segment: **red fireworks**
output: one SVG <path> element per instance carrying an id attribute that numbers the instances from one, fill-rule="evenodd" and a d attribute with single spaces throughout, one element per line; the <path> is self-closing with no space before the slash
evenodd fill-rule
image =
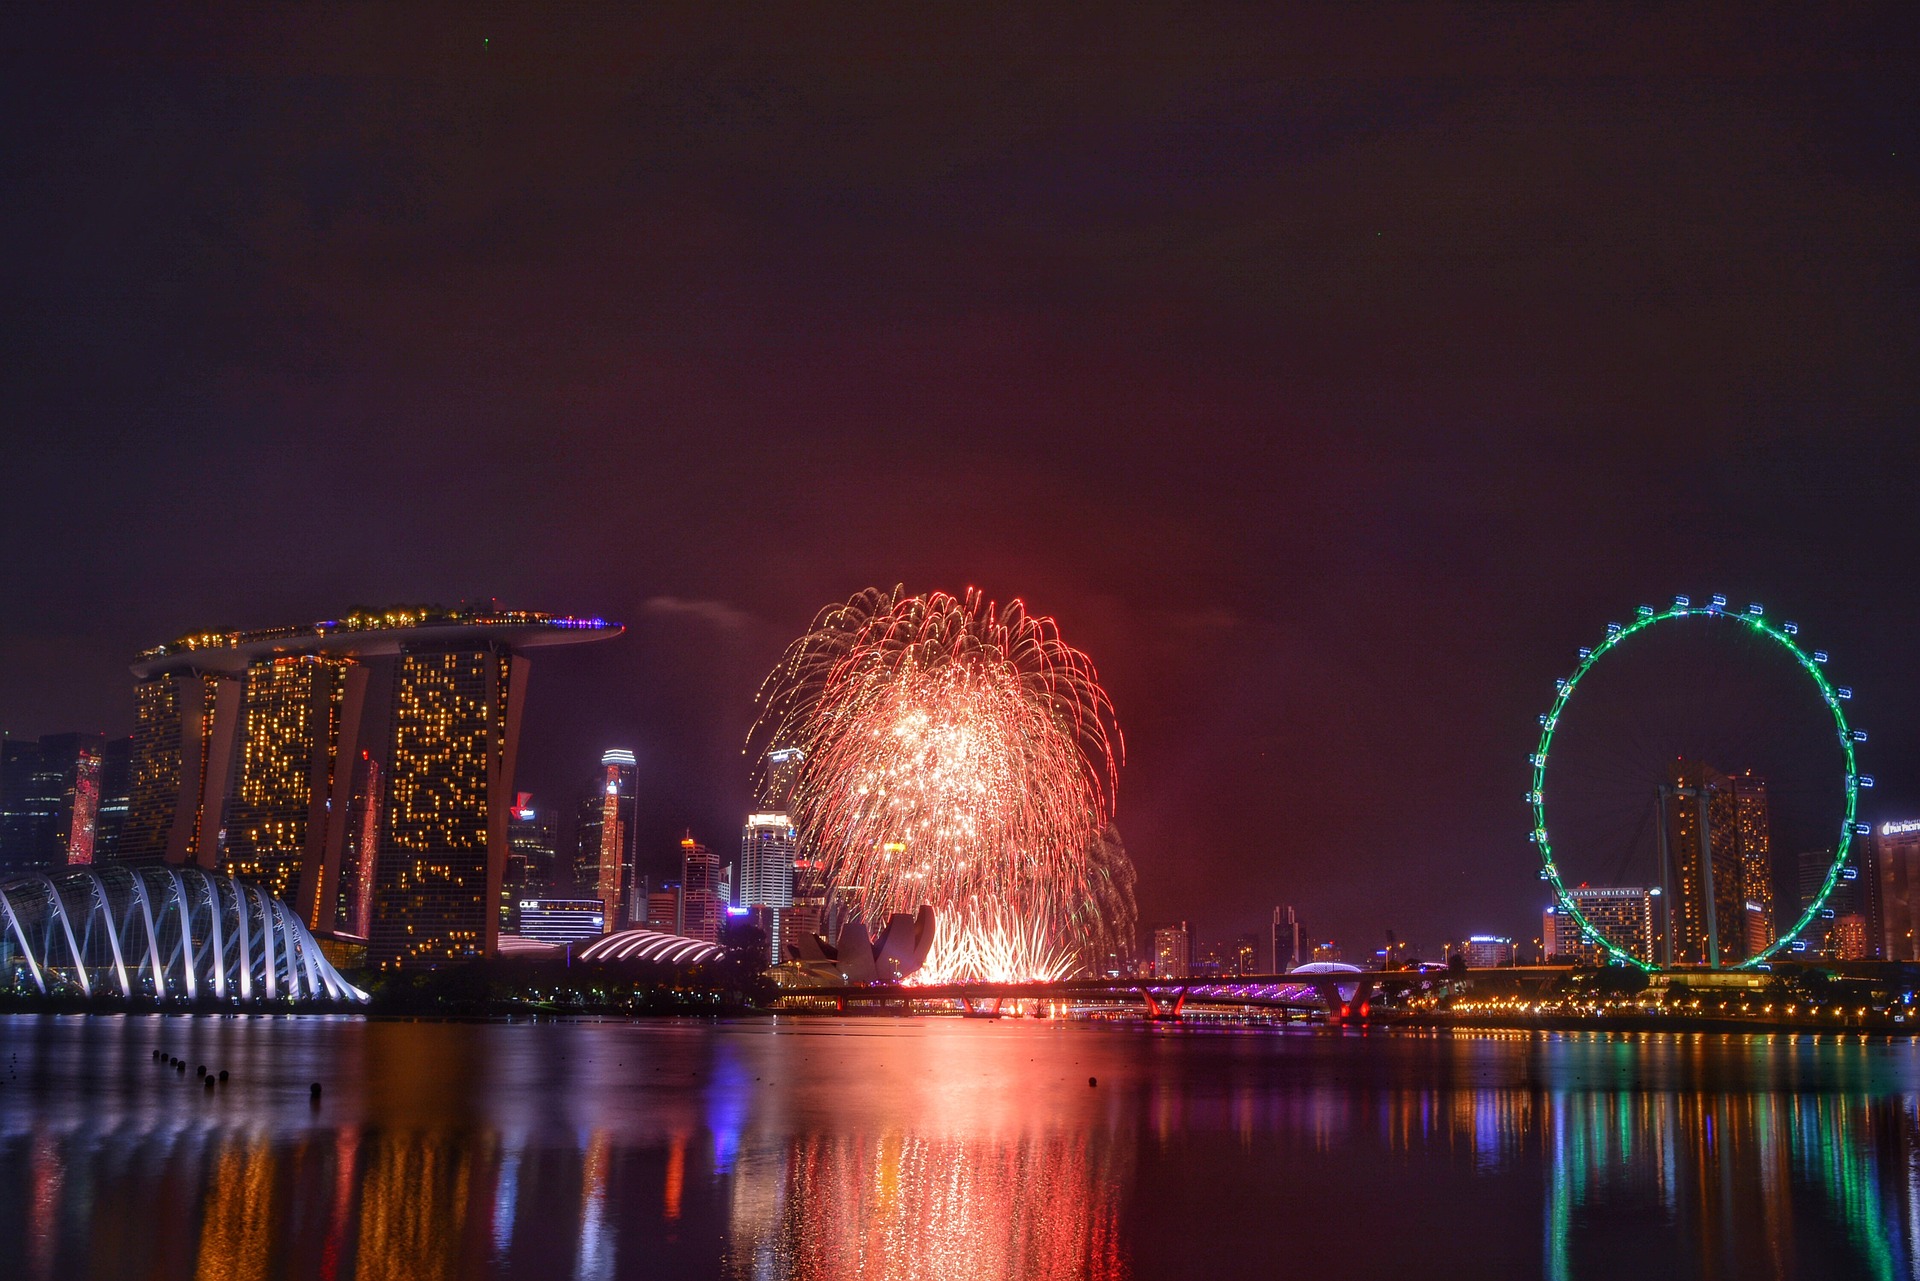
<path id="1" fill-rule="evenodd" d="M 1132 870 L 1110 824 L 1123 743 L 1111 704 L 1087 655 L 1063 642 L 1052 619 L 1031 617 L 1019 600 L 999 608 L 976 593 L 908 596 L 900 589 L 869 590 L 821 613 L 762 685 L 756 741 L 803 751 L 786 800 L 803 847 L 825 862 L 830 885 L 852 911 L 873 923 L 930 902 L 942 918 L 934 955 L 922 972 L 926 979 L 1054 977 L 1129 946 L 1133 927 Z M 776 783 L 763 775 L 763 797 Z"/>

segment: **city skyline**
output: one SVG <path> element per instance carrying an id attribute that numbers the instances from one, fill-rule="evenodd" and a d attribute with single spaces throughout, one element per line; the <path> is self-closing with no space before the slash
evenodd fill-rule
<path id="1" fill-rule="evenodd" d="M 1920 546 L 1920 6 L 1434 5 L 100 5 L 15 6 L 0 53 L 0 265 L 0 1034 L 0 1232 L 24 1281 L 74 1277 L 1139 1281 L 1165 1277 L 1920 1277 Z"/>
<path id="2" fill-rule="evenodd" d="M 523 789 L 570 788 L 610 745 L 633 749 L 649 788 L 634 821 L 651 849 L 688 827 L 723 845 L 754 806 L 740 747 L 756 683 L 821 604 L 874 584 L 1023 597 L 1097 658 L 1131 748 L 1116 810 L 1149 912 L 1258 935 L 1279 902 L 1333 936 L 1526 929 L 1539 911 L 1520 797 L 1532 724 L 1579 645 L 1641 601 L 1712 592 L 1788 606 L 1859 692 L 1880 817 L 1920 814 L 1920 702 L 1903 641 L 1920 622 L 1907 508 L 1919 470 L 1909 229 L 1920 219 L 1904 18 L 1632 12 L 1599 29 L 1573 9 L 1506 9 L 1461 26 L 1397 14 L 1132 14 L 1089 43 L 1060 15 L 1026 29 L 929 15 L 920 34 L 843 19 L 733 31 L 727 61 L 698 57 L 681 18 L 582 14 L 551 22 L 459 14 L 420 33 L 278 10 L 242 40 L 146 12 L 111 27 L 53 8 L 23 17 L 9 95 L 17 195 L 0 212 L 15 271 L 17 373 L 3 389 L 11 548 L 0 572 L 0 725 L 17 737 L 133 729 L 119 671 L 152 638 L 389 600 L 501 599 L 623 618 L 627 640 L 534 674 Z M 1353 761 L 1396 783 L 1389 809 L 1330 804 Z M 1284 814 L 1285 839 L 1249 852 L 1241 824 Z M 1684 475 L 1675 447 L 1717 460 Z"/>
<path id="3" fill-rule="evenodd" d="M 607 930 L 645 924 L 648 911 L 644 900 L 633 897 L 665 883 L 676 897 L 682 891 L 675 877 L 685 875 L 679 864 L 666 869 L 669 847 L 675 857 L 683 857 L 692 832 L 680 827 L 680 836 L 652 845 L 637 831 L 632 816 L 644 791 L 633 751 L 610 747 L 598 753 L 599 767 L 583 797 L 578 790 L 565 794 L 579 798 L 576 823 L 555 828 L 550 820 L 555 808 L 565 808 L 569 801 L 544 806 L 549 819 L 541 828 L 548 846 L 544 871 L 514 879 L 515 854 L 509 853 L 509 872 L 498 901 L 502 904 L 496 928 L 507 931 L 513 918 L 512 905 L 520 890 L 549 897 L 576 892 L 602 898 Z M 132 763 L 128 760 L 131 739 L 108 739 L 92 734 L 48 734 L 41 741 L 0 738 L 10 768 L 19 771 L 35 766 L 50 751 L 65 760 L 77 753 L 80 773 L 70 759 L 61 773 L 46 774 L 44 768 L 21 793 L 22 783 L 0 779 L 6 829 L 0 832 L 0 862 L 29 842 L 37 842 L 51 862 L 18 865 L 49 868 L 88 861 L 68 852 L 76 794 L 82 798 L 81 808 L 90 805 L 95 814 L 112 807 L 115 796 L 102 790 L 99 771 L 106 769 L 106 777 L 122 777 L 123 794 L 117 798 L 124 806 L 131 785 Z M 1733 868 L 1742 888 L 1737 895 L 1719 895 L 1726 922 L 1720 927 L 1742 933 L 1734 944 L 1723 947 L 1723 961 L 1750 954 L 1761 929 L 1767 942 L 1791 921 L 1781 919 L 1781 911 L 1803 908 L 1811 891 L 1808 876 L 1823 876 L 1831 861 L 1831 851 L 1797 855 L 1797 894 L 1788 895 L 1785 907 L 1774 905 L 1771 884 L 1759 896 L 1766 903 L 1757 918 L 1753 909 L 1760 905 L 1749 902 L 1745 913 L 1736 913 L 1737 900 L 1747 898 L 1746 881 L 1758 868 L 1767 868 L 1766 784 L 1749 773 L 1743 776 L 1726 775 L 1703 763 L 1679 762 L 1674 765 L 1672 790 L 1715 798 L 1699 810 L 1719 815 L 1711 824 L 1716 868 Z M 1864 824 L 1870 834 L 1861 840 L 1829 911 L 1842 917 L 1858 914 L 1862 955 L 1895 955 L 1900 945 L 1895 936 L 1920 937 L 1920 925 L 1882 925 L 1882 865 L 1888 878 L 1884 894 L 1898 904 L 1897 911 L 1906 913 L 1909 893 L 1903 878 L 1909 874 L 1899 860 L 1885 861 L 1889 834 L 1896 849 L 1920 845 L 1920 822 L 1884 821 Z M 769 874 L 754 863 L 755 831 L 777 827 L 781 833 L 791 832 L 784 814 L 756 812 L 747 815 L 739 860 L 709 853 L 699 844 L 703 868 L 712 859 L 710 879 L 731 892 L 731 900 L 715 903 L 714 913 L 731 905 L 789 906 L 810 875 L 803 859 L 790 866 L 785 891 L 767 889 L 756 880 Z M 248 763 L 248 756 L 263 749 L 254 741 L 258 736 L 272 741 L 274 733 L 261 733 L 253 723 L 262 717 L 262 709 L 277 706 L 256 696 L 252 686 L 239 680 L 226 715 L 233 719 L 233 743 L 227 745 L 231 781 L 225 803 L 230 822 L 243 821 L 256 811 L 246 789 L 259 771 Z M 1453 944 L 1435 941 L 1466 936 L 1471 929 L 1488 924 L 1513 929 L 1512 924 L 1483 910 L 1471 913 L 1472 924 L 1465 928 L 1418 924 L 1411 939 L 1406 928 L 1372 921 L 1371 929 L 1345 933 L 1346 950 L 1361 960 L 1386 953 L 1372 946 L 1377 936 L 1400 934 L 1404 953 L 1422 961 L 1444 956 Z M 352 866 L 361 853 L 356 847 L 377 840 L 378 820 L 369 825 L 363 806 L 365 799 L 356 787 L 341 838 L 346 860 L 332 876 L 339 932 L 353 934 L 358 917 Z M 255 845 L 223 834 L 218 853 L 224 869 L 239 873 L 283 898 L 302 872 L 301 859 L 288 855 L 276 866 L 263 865 Z M 1181 923 L 1196 957 L 1203 946 L 1220 947 L 1229 938 L 1252 939 L 1254 936 L 1227 924 L 1200 929 Z M 110 825 L 102 836 L 98 862 L 140 861 L 154 857 L 154 851 L 118 848 L 120 832 Z M 1695 840 L 1690 834 L 1698 828 L 1693 806 L 1675 806 L 1669 816 L 1671 844 L 1677 849 Z M 1660 889 L 1592 889 L 1583 884 L 1568 891 L 1584 909 L 1611 896 L 1634 895 L 1643 899 L 1650 891 L 1658 903 Z M 1678 957 L 1704 955 L 1705 926 L 1692 929 L 1701 936 L 1690 944 L 1684 893 L 1668 901 L 1677 902 L 1682 913 L 1681 930 L 1675 936 Z M 270 697 L 280 698 L 287 667 L 312 661 L 282 656 L 259 665 Z M 533 819 L 533 808 L 523 812 L 517 806 L 532 806 L 533 793 L 516 792 L 514 807 L 509 807 L 509 844 L 517 848 L 520 828 L 514 825 L 521 819 Z M 1150 965 L 1155 951 L 1155 913 L 1148 912 L 1136 942 L 1136 955 Z M 1274 921 L 1269 922 L 1274 936 L 1259 945 L 1261 956 L 1274 958 L 1279 916 L 1293 911 L 1291 905 L 1273 908 Z M 1544 922 L 1536 942 L 1540 956 L 1552 954 L 1553 921 Z M 772 928 L 818 927 L 817 915 L 803 912 L 802 919 L 792 923 L 786 915 Z M 18 824 L 16 801 L 24 795 L 27 820 L 33 824 L 30 836 L 12 830 Z M 1699 858 L 1696 852 L 1691 870 L 1677 866 L 1678 888 L 1684 889 L 1690 877 L 1700 879 Z M 1823 927 L 1809 929 L 1804 940 L 1817 953 L 1827 946 Z M 1642 949 L 1615 938 L 1611 916 L 1602 925 L 1602 933 L 1637 956 Z M 1330 937 L 1313 942 L 1302 933 L 1308 951 L 1339 946 L 1341 939 Z M 295 704 L 315 704 L 316 696 L 308 684 L 302 686 Z M 605 808 L 617 799 L 611 837 L 606 836 Z M 1870 889 L 1872 907 L 1855 907 L 1853 895 Z M 1853 877 L 1864 870 L 1869 878 L 1862 891 L 1852 889 Z M 606 908 L 608 873 L 619 883 L 612 891 L 614 902 Z M 1511 935 L 1519 951 L 1526 951 L 1524 929 Z M 1570 924 L 1559 927 L 1563 942 L 1577 938 Z M 572 842 L 576 849 L 570 859 L 557 845 L 560 840 Z M 154 684 L 150 671 L 136 684 L 136 693 Z M 50 793 L 38 778 L 61 778 Z M 380 769 L 361 752 L 362 768 Z M 94 838 L 90 823 L 83 839 L 91 849 Z M 683 927 L 678 905 L 671 928 Z M 636 867 L 657 869 L 651 875 L 636 875 Z M 197 863 L 195 850 L 189 847 L 183 858 Z M 65 789 L 65 809 L 58 809 L 60 787 Z M 1664 926 L 1647 925 L 1656 940 Z M 205 683 L 197 669 L 191 673 L 194 684 Z M 791 749 L 776 750 L 775 757 L 791 755 Z M 331 701 L 322 694 L 316 699 L 320 707 Z M 1592 948 L 1575 947 L 1574 952 L 1588 954 Z M 1544 909 L 1551 916 L 1557 905 L 1550 903 Z M 199 833 L 199 818 L 189 831 Z M 297 724 L 309 714 L 293 715 Z M 804 852 L 786 848 L 790 857 Z M 145 651 L 143 658 L 150 660 L 155 651 Z M 251 663 L 237 670 L 252 671 Z"/>

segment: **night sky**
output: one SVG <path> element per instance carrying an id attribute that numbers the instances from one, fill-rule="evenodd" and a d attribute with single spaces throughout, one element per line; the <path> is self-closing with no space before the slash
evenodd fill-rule
<path id="1" fill-rule="evenodd" d="M 1875 818 L 1920 813 L 1916 384 L 1920 382 L 1920 10 L 1827 6 L 1804 18 L 1572 7 L 1086 10 L 1071 19 L 919 4 L 852 15 L 789 6 L 603 17 L 573 6 L 516 18 L 339 8 L 93 14 L 42 5 L 9 14 L 0 80 L 4 375 L 0 380 L 0 724 L 13 734 L 132 727 L 130 655 L 189 629 L 329 618 L 356 605 L 475 599 L 624 620 L 624 639 L 535 657 L 521 786 L 557 796 L 612 744 L 640 752 L 648 840 L 734 844 L 749 797 L 742 746 L 759 677 L 820 606 L 872 584 L 1020 596 L 1096 659 L 1127 732 L 1118 821 L 1140 869 L 1143 919 L 1192 918 L 1207 938 L 1260 929 L 1277 902 L 1357 952 L 1392 927 L 1428 951 L 1472 929 L 1533 936 L 1543 900 L 1522 800 L 1537 719 L 1576 654 L 1642 603 L 1719 591 L 1794 618 L 1857 695 Z"/>

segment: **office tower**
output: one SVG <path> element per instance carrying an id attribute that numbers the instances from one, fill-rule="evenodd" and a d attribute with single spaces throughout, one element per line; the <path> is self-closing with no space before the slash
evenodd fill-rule
<path id="1" fill-rule="evenodd" d="M 805 759 L 805 751 L 796 747 L 772 748 L 766 755 L 759 798 L 762 805 L 773 811 L 789 812 L 794 788 L 800 768 Z"/>
<path id="2" fill-rule="evenodd" d="M 94 863 L 102 777 L 106 744 L 103 736 L 90 734 L 57 734 L 41 738 L 42 768 L 51 785 L 49 790 L 57 802 L 54 836 L 57 854 L 68 867 Z"/>
<path id="3" fill-rule="evenodd" d="M 1476 935 L 1470 937 L 1461 951 L 1469 968 L 1492 968 L 1512 965 L 1515 959 L 1512 939 L 1502 936 Z"/>
<path id="4" fill-rule="evenodd" d="M 1654 899 L 1659 896 L 1645 887 L 1590 887 L 1585 885 L 1567 889 L 1567 897 L 1585 918 L 1598 940 L 1585 936 L 1571 915 L 1548 907 L 1543 925 L 1542 949 L 1547 955 L 1584 964 L 1605 964 L 1609 955 L 1599 939 L 1646 963 L 1653 964 L 1655 947 Z"/>
<path id="5" fill-rule="evenodd" d="M 822 934 L 825 930 L 829 891 L 824 860 L 809 854 L 807 850 L 797 845 L 794 860 L 792 902 L 789 927 L 795 937 L 802 933 Z"/>
<path id="6" fill-rule="evenodd" d="M 66 733 L 45 736 L 36 741 L 8 741 L 0 745 L 0 875 L 89 864 L 96 860 L 96 835 L 107 741 L 99 735 Z"/>
<path id="7" fill-rule="evenodd" d="M 602 838 L 605 810 L 603 784 L 597 781 L 583 795 L 577 798 L 572 807 L 572 820 L 568 843 L 565 873 L 560 879 L 570 894 L 576 897 L 596 896 L 598 892 Z"/>
<path id="8" fill-rule="evenodd" d="M 1852 908 L 1853 886 L 1849 883 L 1838 883 L 1825 906 L 1834 913 L 1833 917 L 1816 917 L 1801 934 L 1802 951 L 1813 956 L 1831 955 L 1833 947 L 1832 930 L 1835 917 Z M 1794 861 L 1796 876 L 1796 898 L 1799 912 L 1803 914 L 1816 898 L 1832 862 L 1832 850 L 1811 850 L 1798 853 Z"/>
<path id="9" fill-rule="evenodd" d="M 1859 959 L 1886 959 L 1890 954 L 1885 936 L 1885 916 L 1881 867 L 1881 839 L 1875 835 L 1863 840 L 1856 839 L 1850 846 L 1848 864 L 1840 873 L 1840 884 L 1848 888 L 1848 912 L 1840 912 L 1835 915 L 1856 914 L 1864 919 L 1865 952 Z M 1887 836 L 1899 836 L 1897 832 Z"/>
<path id="10" fill-rule="evenodd" d="M 784 957 L 784 946 L 794 904 L 795 861 L 795 830 L 784 812 L 749 814 L 743 832 L 740 859 L 739 904 L 754 913 L 754 920 L 767 932 L 769 964 L 778 964 Z"/>
<path id="11" fill-rule="evenodd" d="M 129 807 L 131 779 L 131 741 L 127 737 L 107 741 L 102 755 L 99 812 L 96 823 L 94 862 L 117 862 L 120 838 L 125 828 Z"/>
<path id="12" fill-rule="evenodd" d="M 508 858 L 503 878 L 502 901 L 503 923 L 514 919 L 519 901 L 526 898 L 548 896 L 554 892 L 555 839 L 556 817 L 549 811 L 537 808 L 530 793 L 517 791 L 509 817 Z"/>
<path id="13" fill-rule="evenodd" d="M 1154 928 L 1153 976 L 1161 978 L 1188 978 L 1193 966 L 1193 934 L 1187 922 L 1183 921 Z"/>
<path id="14" fill-rule="evenodd" d="M 1773 944 L 1777 938 L 1767 783 L 1749 771 L 1732 777 L 1737 843 L 1746 930 L 1744 957 L 1757 956 Z"/>
<path id="15" fill-rule="evenodd" d="M 572 899 L 568 898 L 532 897 L 518 900 L 516 906 L 520 937 L 561 945 L 574 942 L 590 941 L 607 933 L 603 902 L 597 898 Z"/>
<path id="16" fill-rule="evenodd" d="M 1543 963 L 1589 963 L 1589 953 L 1597 950 L 1582 937 L 1570 914 L 1563 913 L 1558 905 L 1548 905 L 1543 911 L 1541 945 L 1541 959 Z"/>
<path id="17" fill-rule="evenodd" d="M 616 929 L 627 916 L 627 897 L 635 874 L 633 845 L 636 833 L 637 791 L 637 770 L 635 754 L 625 749 L 610 749 L 603 754 L 590 823 L 582 823 L 583 836 L 590 831 L 595 841 L 592 884 L 595 895 L 602 901 L 608 930 Z"/>
<path id="18" fill-rule="evenodd" d="M 1254 935 L 1241 935 L 1233 942 L 1231 959 L 1235 975 L 1243 976 L 1259 973 L 1259 949 Z"/>
<path id="19" fill-rule="evenodd" d="M 814 852 L 799 846 L 796 832 L 791 852 L 787 911 L 782 914 L 782 935 L 792 938 L 805 934 L 819 934 L 827 932 L 830 888 L 827 882 L 825 862 Z M 805 759 L 805 751 L 796 747 L 777 747 L 768 752 L 764 761 L 758 800 L 768 813 L 790 815 L 792 795 Z M 743 862 L 743 877 L 748 874 Z"/>
<path id="20" fill-rule="evenodd" d="M 678 881 L 666 881 L 647 893 L 644 924 L 651 929 L 662 932 L 677 934 L 682 932 L 683 920 L 682 887 Z"/>
<path id="21" fill-rule="evenodd" d="M 743 831 L 740 861 L 740 903 L 745 906 L 762 905 L 784 908 L 792 906 L 794 898 L 795 831 L 786 814 L 775 812 L 749 814 Z"/>
<path id="22" fill-rule="evenodd" d="M 727 915 L 728 927 L 723 932 L 723 941 L 744 950 L 752 943 L 757 943 L 760 961 L 768 965 L 777 965 L 786 960 L 784 918 L 791 908 L 760 904 L 743 904 L 730 910 Z"/>
<path id="23" fill-rule="evenodd" d="M 1840 959 L 1879 959 L 1886 954 L 1877 849 L 1881 838 L 1875 833 L 1853 843 L 1847 866 L 1843 868 L 1824 904 L 1801 934 L 1794 951 Z M 1832 849 L 1805 851 L 1796 858 L 1798 895 L 1796 919 L 1812 906 L 1832 867 Z M 1857 929 L 1850 926 L 1844 951 L 1839 932 L 1843 921 L 1857 916 Z"/>
<path id="24" fill-rule="evenodd" d="M 1343 959 L 1341 949 L 1335 940 L 1326 940 L 1312 945 L 1311 952 L 1311 961 L 1315 963 L 1341 963 Z"/>
<path id="25" fill-rule="evenodd" d="M 433 961 L 487 953 L 497 932 L 496 904 L 507 855 L 507 825 L 528 648 L 616 636 L 615 624 L 486 607 L 402 608 L 293 627 L 188 636 L 142 653 L 134 664 L 136 713 L 127 817 L 115 857 L 222 868 L 286 892 L 311 929 L 325 937 L 337 928 L 343 862 L 355 837 L 353 795 L 366 747 L 380 748 L 382 786 L 357 815 L 374 812 L 381 823 L 370 920 L 371 958 L 382 965 Z M 382 710 L 388 715 L 384 735 L 374 732 Z"/>
<path id="26" fill-rule="evenodd" d="M 1750 899 L 1743 904 L 1745 909 L 1743 939 L 1744 956 L 1757 956 L 1773 943 L 1774 935 L 1770 916 L 1760 902 Z"/>
<path id="27" fill-rule="evenodd" d="M 681 842 L 682 862 L 679 934 L 712 943 L 718 942 L 724 903 L 721 896 L 722 873 L 719 858 L 707 847 L 695 841 L 689 831 Z"/>
<path id="28" fill-rule="evenodd" d="M 1270 957 L 1272 962 L 1270 973 L 1286 973 L 1302 964 L 1302 931 L 1293 906 L 1273 908 Z"/>
<path id="29" fill-rule="evenodd" d="M 1920 960 L 1920 820 L 1883 822 L 1874 829 L 1872 856 L 1878 872 L 1882 956 L 1886 959 L 1900 961 Z"/>
<path id="30" fill-rule="evenodd" d="M 37 795 L 36 775 L 40 760 L 37 740 L 0 740 L 0 877 L 41 870 L 40 807 L 35 803 Z"/>
<path id="31" fill-rule="evenodd" d="M 1774 937 L 1770 842 L 1765 781 L 1750 773 L 1729 776 L 1702 762 L 1678 760 L 1671 766 L 1668 783 L 1659 788 L 1661 855 L 1669 915 L 1663 962 L 1718 966 L 1736 962 L 1771 944 Z"/>
<path id="32" fill-rule="evenodd" d="M 352 760 L 336 761 L 343 715 L 360 716 L 366 668 L 331 655 L 295 655 L 255 661 L 246 667 L 242 680 L 238 774 L 228 806 L 223 861 L 225 870 L 294 903 L 312 929 L 332 922 L 315 897 L 329 890 L 322 877 L 304 874 L 321 866 L 337 764 L 351 771 Z"/>

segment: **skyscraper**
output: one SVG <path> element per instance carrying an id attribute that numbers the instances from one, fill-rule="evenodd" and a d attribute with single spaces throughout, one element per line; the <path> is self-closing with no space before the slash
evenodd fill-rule
<path id="1" fill-rule="evenodd" d="M 94 857 L 95 862 L 117 862 L 120 837 L 125 829 L 129 808 L 131 780 L 131 741 L 127 737 L 107 741 L 102 755 L 99 814 L 96 823 Z"/>
<path id="2" fill-rule="evenodd" d="M 1756 956 L 1772 945 L 1777 938 L 1767 783 L 1750 771 L 1732 777 L 1741 892 L 1745 909 L 1745 956 Z"/>
<path id="3" fill-rule="evenodd" d="M 1750 772 L 1731 777 L 1702 762 L 1678 760 L 1671 767 L 1668 783 L 1660 787 L 1662 862 L 1669 915 L 1664 962 L 1717 966 L 1734 963 L 1769 946 L 1774 939 L 1770 838 L 1765 781 Z"/>
<path id="4" fill-rule="evenodd" d="M 740 904 L 786 908 L 792 906 L 794 898 L 795 831 L 785 812 L 749 814 L 743 831 L 740 865 Z"/>
<path id="5" fill-rule="evenodd" d="M 1194 959 L 1193 934 L 1187 922 L 1181 921 L 1155 928 L 1153 935 L 1154 942 L 1153 965 L 1154 976 L 1161 978 L 1188 978 L 1191 974 Z"/>
<path id="6" fill-rule="evenodd" d="M 777 747 L 769 750 L 765 758 L 760 795 L 761 804 L 773 811 L 790 812 L 793 791 L 799 771 L 805 760 L 805 751 L 796 747 Z"/>
<path id="7" fill-rule="evenodd" d="M 681 893 L 679 907 L 681 922 L 680 933 L 687 937 L 709 942 L 718 942 L 722 917 L 726 906 L 721 897 L 721 868 L 719 858 L 707 847 L 695 841 L 689 831 L 681 842 L 682 858 Z"/>
<path id="8" fill-rule="evenodd" d="M 682 885 L 677 880 L 663 882 L 650 890 L 646 896 L 645 918 L 641 923 L 657 931 L 676 934 L 682 933 L 683 923 Z"/>
<path id="9" fill-rule="evenodd" d="M 515 762 L 509 747 L 516 745 L 528 661 L 501 646 L 403 651 L 394 677 L 386 816 L 377 877 L 369 956 L 378 964 L 425 964 L 491 955 L 498 932 L 497 906 L 507 853 L 506 826 Z"/>
<path id="10" fill-rule="evenodd" d="M 194 863 L 211 870 L 219 867 L 219 842 L 239 720 L 242 662 L 233 670 L 209 670 L 215 654 L 201 654 L 190 638 L 179 642 L 162 657 L 135 663 L 135 726 L 132 738 L 128 819 L 116 852 L 118 861 Z"/>
<path id="11" fill-rule="evenodd" d="M 794 828 L 784 812 L 749 814 L 743 832 L 739 867 L 740 873 L 738 903 L 753 910 L 768 935 L 768 955 L 773 964 L 784 958 L 785 934 L 793 912 L 796 849 Z"/>
<path id="12" fill-rule="evenodd" d="M 1582 885 L 1565 890 L 1568 897 L 1600 939 L 1646 963 L 1654 963 L 1655 939 L 1654 900 L 1658 895 L 1644 887 L 1591 887 Z M 1601 943 L 1585 936 L 1571 916 L 1555 907 L 1548 907 L 1543 924 L 1542 950 L 1549 956 L 1586 964 L 1604 964 L 1609 954 Z"/>
<path id="13" fill-rule="evenodd" d="M 37 740 L 0 740 L 0 876 L 43 870 L 40 832 L 44 821 L 39 814 L 37 777 L 40 755 Z"/>
<path id="14" fill-rule="evenodd" d="M 326 918 L 314 898 L 327 888 L 320 877 L 302 875 L 322 864 L 336 764 L 351 768 L 352 760 L 337 761 L 344 711 L 359 716 L 367 673 L 364 667 L 333 655 L 294 655 L 252 662 L 243 673 L 238 777 L 228 807 L 223 863 L 227 872 L 267 888 L 274 896 L 294 901 L 311 928 Z"/>
<path id="15" fill-rule="evenodd" d="M 1273 908 L 1270 955 L 1272 967 L 1270 972 L 1278 974 L 1288 973 L 1303 962 L 1301 927 L 1293 907 L 1288 906 Z"/>
<path id="16" fill-rule="evenodd" d="M 634 880 L 634 843 L 636 835 L 637 791 L 637 766 L 635 756 L 630 750 L 612 749 L 603 753 L 598 790 L 598 816 L 593 828 L 599 840 L 594 882 L 595 896 L 601 900 L 608 931 L 618 929 L 630 917 L 628 896 Z"/>
<path id="17" fill-rule="evenodd" d="M 551 897 L 556 854 L 554 834 L 556 827 L 555 816 L 549 811 L 536 807 L 531 793 L 517 792 L 509 818 L 509 854 L 503 879 L 502 900 L 503 921 L 511 921 L 523 899 Z"/>
<path id="18" fill-rule="evenodd" d="M 1801 933 L 1796 951 L 1839 959 L 1871 959 L 1883 956 L 1885 945 L 1876 849 L 1880 839 L 1876 833 L 1852 844 L 1849 860 L 1820 911 Z M 1833 854 L 1831 848 L 1800 852 L 1795 861 L 1797 873 L 1796 919 L 1813 905 L 1831 869 Z M 1843 949 L 1839 930 L 1851 918 L 1856 918 L 1848 925 L 1847 946 Z"/>
<path id="19" fill-rule="evenodd" d="M 1872 856 L 1878 868 L 1879 904 L 1883 919 L 1881 925 L 1882 955 L 1888 960 L 1907 961 L 1920 960 L 1920 820 L 1884 821 L 1874 829 Z"/>
<path id="20" fill-rule="evenodd" d="M 0 875 L 28 871 L 47 871 L 66 866 L 90 864 L 96 860 L 97 827 L 107 743 L 101 735 L 66 733 L 45 736 L 36 741 L 9 740 L 0 745 Z"/>
<path id="21" fill-rule="evenodd" d="M 324 936 L 336 929 L 343 859 L 367 814 L 376 815 L 379 846 L 369 921 L 372 959 L 382 964 L 420 963 L 490 953 L 497 930 L 497 903 L 507 855 L 507 824 L 527 661 L 522 651 L 538 646 L 603 638 L 622 630 L 607 622 L 465 606 L 457 609 L 403 608 L 294 627 L 189 636 L 144 652 L 135 663 L 136 709 L 127 820 L 115 856 L 222 867 L 287 893 L 310 927 Z M 388 714 L 377 789 L 363 806 L 354 804 L 355 789 L 378 710 Z"/>

